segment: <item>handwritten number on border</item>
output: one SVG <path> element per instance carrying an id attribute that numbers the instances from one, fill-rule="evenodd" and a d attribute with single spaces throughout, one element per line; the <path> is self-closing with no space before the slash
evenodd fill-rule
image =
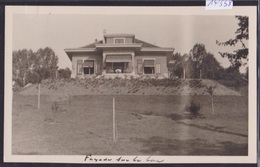
<path id="1" fill-rule="evenodd" d="M 233 5 L 233 1 L 231 0 L 206 0 L 206 10 L 215 10 L 228 9 L 232 9 Z"/>

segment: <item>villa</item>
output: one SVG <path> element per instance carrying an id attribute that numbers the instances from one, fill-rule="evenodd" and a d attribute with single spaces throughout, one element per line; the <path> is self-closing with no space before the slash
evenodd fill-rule
<path id="1" fill-rule="evenodd" d="M 142 41 L 138 39 L 132 34 L 105 34 L 103 40 L 97 40 L 93 43 L 82 47 L 65 49 L 65 51 L 69 58 L 72 62 L 72 78 L 81 77 L 85 77 L 91 75 L 121 75 L 144 76 L 157 76 L 162 78 L 168 78 L 168 72 L 167 63 L 168 59 L 172 54 L 174 50 L 173 48 L 164 48 Z"/>

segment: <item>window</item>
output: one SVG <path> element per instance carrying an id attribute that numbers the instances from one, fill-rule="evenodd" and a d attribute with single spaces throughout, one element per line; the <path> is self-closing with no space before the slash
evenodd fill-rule
<path id="1" fill-rule="evenodd" d="M 84 60 L 83 68 L 84 74 L 94 74 L 94 60 Z"/>
<path id="2" fill-rule="evenodd" d="M 82 74 L 82 67 L 83 61 L 82 60 L 78 60 L 77 63 L 77 74 L 80 75 Z"/>
<path id="3" fill-rule="evenodd" d="M 128 54 L 117 54 L 115 55 L 107 55 L 106 58 L 105 63 L 106 61 L 106 72 L 109 73 L 130 73 L 132 70 L 131 63 L 132 65 L 132 56 Z"/>
<path id="4" fill-rule="evenodd" d="M 123 38 L 115 38 L 114 41 L 115 44 L 121 44 L 125 43 L 125 39 Z"/>
<path id="5" fill-rule="evenodd" d="M 154 68 L 155 64 L 154 66 L 155 62 L 154 60 L 144 60 L 144 73 L 147 74 L 155 74 L 155 66 Z"/>

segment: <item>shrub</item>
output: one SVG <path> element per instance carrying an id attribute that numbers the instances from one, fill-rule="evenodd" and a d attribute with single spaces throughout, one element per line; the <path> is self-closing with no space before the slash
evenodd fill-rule
<path id="1" fill-rule="evenodd" d="M 199 112 L 201 107 L 199 106 L 201 105 L 196 103 L 192 101 L 191 102 L 188 106 L 187 104 L 185 108 L 186 112 L 188 112 L 194 116 L 198 116 L 201 114 Z"/>
<path id="2" fill-rule="evenodd" d="M 20 87 L 21 87 L 25 86 L 23 84 L 23 80 L 20 78 L 16 78 L 18 79 L 15 79 L 16 84 Z"/>
<path id="3" fill-rule="evenodd" d="M 30 83 L 34 83 L 33 84 L 38 82 L 40 78 L 39 74 L 38 74 L 34 72 L 35 73 L 31 72 L 28 72 L 26 77 L 26 79 L 27 77 L 26 82 Z"/>
<path id="4" fill-rule="evenodd" d="M 145 78 L 146 79 L 151 79 L 151 76 L 150 75 L 146 75 Z"/>
<path id="5" fill-rule="evenodd" d="M 59 78 L 65 78 L 69 79 L 71 76 L 71 70 L 68 68 L 64 68 L 66 69 L 59 69 L 58 72 Z"/>
<path id="6" fill-rule="evenodd" d="M 222 72 L 222 73 L 221 77 L 218 78 L 218 82 L 221 84 L 225 85 L 225 86 L 234 88 L 238 90 L 240 88 L 244 86 L 247 86 L 248 84 L 248 82 L 242 78 L 245 77 L 237 70 L 231 67 L 230 67 L 226 69 Z"/>
<path id="7" fill-rule="evenodd" d="M 95 75 L 91 76 L 91 79 L 96 79 L 96 77 L 98 76 Z"/>

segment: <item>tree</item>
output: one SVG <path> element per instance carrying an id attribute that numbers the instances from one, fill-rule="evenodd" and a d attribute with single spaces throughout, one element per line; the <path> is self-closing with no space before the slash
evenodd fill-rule
<path id="1" fill-rule="evenodd" d="M 221 73 L 223 70 L 223 68 L 218 61 L 217 61 L 212 53 L 208 52 L 202 61 L 201 65 L 202 77 L 208 79 L 220 79 L 221 77 Z"/>
<path id="2" fill-rule="evenodd" d="M 34 54 L 32 50 L 22 49 L 23 50 L 13 51 L 13 57 L 12 61 L 13 65 L 12 67 L 13 75 L 14 80 L 18 81 L 19 84 L 20 82 L 20 86 L 25 86 L 26 83 L 28 83 L 27 79 L 27 75 L 30 70 L 33 63 L 33 60 Z"/>
<path id="3" fill-rule="evenodd" d="M 48 47 L 47 47 L 43 49 L 39 49 L 36 53 L 31 50 L 24 49 L 16 51 L 13 51 L 13 61 L 12 59 L 13 65 L 13 78 L 20 86 L 24 86 L 28 83 L 38 83 L 43 79 L 45 79 L 51 77 L 55 77 L 57 68 L 58 68 L 57 63 L 58 65 L 58 57 L 57 57 L 52 49 Z"/>
<path id="4" fill-rule="evenodd" d="M 185 54 L 183 56 L 184 63 L 183 64 L 185 74 L 185 78 L 197 78 L 196 66 L 196 62 L 194 61 L 193 60 L 190 56 L 191 55 Z"/>
<path id="5" fill-rule="evenodd" d="M 31 50 L 24 49 L 16 51 L 13 51 L 13 77 L 20 86 L 25 86 L 27 82 L 38 83 L 38 110 L 40 107 L 40 85 L 42 80 L 51 77 L 53 72 L 57 70 L 58 58 L 57 56 L 51 48 L 47 47 L 43 49 L 39 49 L 36 53 Z"/>
<path id="6" fill-rule="evenodd" d="M 174 76 L 176 76 L 180 78 L 183 76 L 183 63 L 182 56 L 181 54 L 177 52 L 178 53 L 173 54 L 171 58 L 172 62 L 173 61 L 175 62 L 169 66 L 171 67 L 169 68 L 171 72 Z"/>
<path id="7" fill-rule="evenodd" d="M 40 91 L 41 81 L 44 79 L 51 77 L 52 72 L 55 71 L 55 74 L 58 67 L 57 65 L 58 63 L 58 58 L 55 54 L 55 53 L 51 48 L 47 47 L 43 49 L 40 49 L 36 52 L 37 62 L 35 65 L 35 71 L 38 76 L 38 109 L 40 109 Z"/>
<path id="8" fill-rule="evenodd" d="M 247 84 L 248 84 L 243 75 L 245 74 L 241 74 L 238 70 L 231 66 L 230 67 L 224 70 L 221 77 L 221 80 L 219 80 L 220 83 L 226 86 L 231 87 L 232 87 L 238 90 L 241 86 L 247 86 Z"/>
<path id="9" fill-rule="evenodd" d="M 249 80 L 248 79 L 248 68 L 247 66 L 245 74 L 243 75 L 245 75 L 245 79 Z"/>
<path id="10" fill-rule="evenodd" d="M 190 56 L 195 63 L 196 67 L 196 78 L 201 78 L 201 67 L 203 60 L 207 53 L 206 49 L 204 44 L 198 43 L 196 43 L 190 51 Z"/>
<path id="11" fill-rule="evenodd" d="M 235 33 L 235 37 L 224 42 L 222 42 L 216 41 L 217 45 L 228 46 L 236 46 L 239 44 L 242 46 L 238 49 L 233 51 L 233 53 L 225 52 L 219 52 L 222 57 L 227 57 L 231 63 L 231 65 L 234 69 L 239 70 L 239 69 L 243 64 L 242 59 L 247 60 L 248 58 L 248 49 L 245 43 L 249 38 L 248 29 L 248 17 L 246 16 L 235 16 L 238 20 L 238 28 Z"/>
<path id="12" fill-rule="evenodd" d="M 35 68 L 36 68 L 39 75 L 40 75 L 41 79 L 45 79 L 50 77 L 54 77 L 56 75 L 56 71 L 58 67 L 57 65 L 58 63 L 58 58 L 55 54 L 55 53 L 51 48 L 47 47 L 43 49 L 42 48 L 38 49 L 37 53 L 36 51 L 37 62 Z"/>
<path id="13" fill-rule="evenodd" d="M 213 99 L 214 93 L 216 86 L 217 85 L 214 86 L 210 85 L 212 86 L 206 87 L 206 91 L 210 94 L 211 98 L 212 114 L 214 115 L 215 114 L 214 107 L 214 100 Z"/>

